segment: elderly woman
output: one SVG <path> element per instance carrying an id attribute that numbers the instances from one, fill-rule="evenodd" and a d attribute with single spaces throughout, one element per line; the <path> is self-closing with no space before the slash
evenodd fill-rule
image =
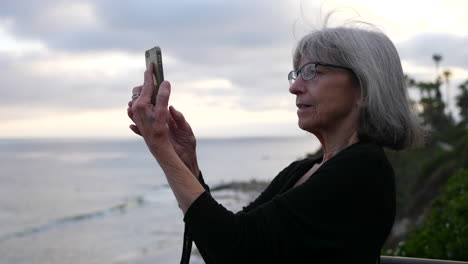
<path id="1" fill-rule="evenodd" d="M 198 168 L 195 150 L 195 138 L 189 125 L 181 113 L 168 105 L 171 88 L 169 81 L 162 82 L 155 106 L 150 103 L 153 66 L 149 66 L 145 73 L 144 84 L 132 90 L 139 96 L 129 103 L 128 114 L 135 124 L 129 127 L 143 137 L 149 149 L 163 170 L 183 213 L 186 226 L 184 252 L 181 262 L 188 262 L 190 247 L 193 239 L 206 263 L 376 263 L 383 245 L 392 227 L 395 215 L 395 194 L 394 173 L 382 147 L 398 150 L 415 145 L 421 138 L 420 128 L 409 104 L 403 72 L 397 51 L 389 38 L 379 31 L 348 26 L 318 30 L 307 35 L 300 40 L 294 53 L 293 62 L 294 70 L 289 73 L 289 92 L 295 95 L 299 128 L 316 135 L 322 145 L 323 155 L 319 158 L 296 161 L 280 172 L 261 195 L 241 211 L 236 213 L 228 211 L 211 196 Z"/>

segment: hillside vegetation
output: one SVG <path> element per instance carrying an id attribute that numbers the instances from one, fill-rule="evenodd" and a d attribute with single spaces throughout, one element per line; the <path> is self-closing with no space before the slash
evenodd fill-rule
<path id="1" fill-rule="evenodd" d="M 387 242 L 383 253 L 393 255 L 424 258 L 431 258 L 461 260 L 468 260 L 468 130 L 468 80 L 458 86 L 460 92 L 456 99 L 459 115 L 458 122 L 454 119 L 452 111 L 447 105 L 451 105 L 449 96 L 443 100 L 441 92 L 443 85 L 447 90 L 446 94 L 450 94 L 450 79 L 452 75 L 449 70 L 445 70 L 442 74 L 438 74 L 434 82 L 419 82 L 407 77 L 409 89 L 419 89 L 421 96 L 420 102 L 413 102 L 428 133 L 425 146 L 419 149 L 398 152 L 387 151 L 388 156 L 395 170 L 397 189 L 397 200 L 398 206 L 397 217 L 393 231 Z M 433 57 L 437 73 L 442 56 L 436 54 Z"/>

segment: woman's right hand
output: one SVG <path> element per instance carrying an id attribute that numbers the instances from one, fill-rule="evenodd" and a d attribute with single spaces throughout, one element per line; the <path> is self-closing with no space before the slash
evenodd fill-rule
<path id="1" fill-rule="evenodd" d="M 200 172 L 198 165 L 196 153 L 196 139 L 190 125 L 186 120 L 183 114 L 177 110 L 172 106 L 170 106 L 169 109 L 170 116 L 168 121 L 169 127 L 169 133 L 171 142 L 175 150 L 179 157 L 190 170 L 198 180 Z"/>
<path id="2" fill-rule="evenodd" d="M 179 157 L 189 169 L 192 173 L 198 180 L 200 172 L 198 165 L 196 153 L 196 139 L 190 126 L 181 112 L 177 111 L 173 106 L 170 106 L 169 109 L 168 123 L 169 127 L 169 135 L 171 143 L 174 149 Z M 133 100 L 128 103 L 129 108 L 128 112 L 128 116 L 133 120 L 133 114 L 131 109 L 134 101 Z M 141 132 L 139 130 L 136 126 L 131 126 L 132 131 L 136 134 L 141 136 Z M 139 93 L 141 90 L 141 86 L 134 88 L 133 92 Z"/>

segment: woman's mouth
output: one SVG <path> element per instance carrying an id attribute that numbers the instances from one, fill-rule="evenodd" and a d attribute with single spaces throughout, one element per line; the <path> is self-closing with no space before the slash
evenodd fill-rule
<path id="1" fill-rule="evenodd" d="M 312 106 L 313 105 L 303 104 L 296 104 L 299 109 L 307 108 Z"/>
<path id="2" fill-rule="evenodd" d="M 297 114 L 300 115 L 310 115 L 313 108 L 313 105 L 298 103 L 297 105 L 296 103 L 297 109 Z"/>

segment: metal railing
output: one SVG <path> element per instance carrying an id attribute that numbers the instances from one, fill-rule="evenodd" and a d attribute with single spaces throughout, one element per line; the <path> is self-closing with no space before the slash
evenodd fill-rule
<path id="1" fill-rule="evenodd" d="M 410 258 L 404 257 L 381 256 L 381 264 L 461 264 L 463 263 L 468 264 L 468 262 L 462 261 L 441 260 L 435 259 Z"/>

